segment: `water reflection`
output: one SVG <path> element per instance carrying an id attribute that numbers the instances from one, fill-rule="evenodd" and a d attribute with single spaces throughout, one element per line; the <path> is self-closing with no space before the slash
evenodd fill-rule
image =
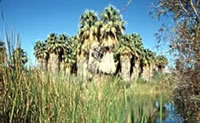
<path id="1" fill-rule="evenodd" d="M 184 121 L 184 120 L 181 116 L 181 115 L 176 112 L 176 109 L 174 104 L 172 103 L 166 103 L 168 104 L 164 104 L 163 110 L 164 108 L 163 112 L 164 116 L 162 122 L 163 123 L 183 123 Z M 159 103 L 160 102 L 156 102 L 156 104 L 155 104 L 157 108 L 160 108 Z M 161 123 L 160 122 L 159 116 L 157 119 L 157 123 Z M 165 115 L 166 114 L 168 115 Z"/>

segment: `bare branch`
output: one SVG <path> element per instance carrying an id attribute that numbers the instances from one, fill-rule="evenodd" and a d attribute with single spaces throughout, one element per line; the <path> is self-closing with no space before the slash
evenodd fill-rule
<path id="1" fill-rule="evenodd" d="M 134 0 L 128 0 L 128 2 L 125 7 L 121 9 L 121 12 L 125 11 L 132 2 Z"/>
<path id="2" fill-rule="evenodd" d="M 182 0 L 179 0 L 179 2 L 182 8 L 186 14 L 188 16 L 189 16 L 189 12 L 188 11 L 183 5 L 181 1 Z"/>
<path id="3" fill-rule="evenodd" d="M 197 10 L 195 9 L 197 8 L 195 8 L 192 0 L 190 0 L 190 4 L 199 22 L 200 20 Z"/>

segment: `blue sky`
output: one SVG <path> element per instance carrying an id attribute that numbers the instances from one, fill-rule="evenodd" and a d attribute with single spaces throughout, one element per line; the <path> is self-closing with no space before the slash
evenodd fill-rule
<path id="1" fill-rule="evenodd" d="M 28 53 L 28 57 L 31 59 L 33 64 L 35 64 L 35 59 L 33 55 L 33 47 L 35 43 L 38 39 L 45 40 L 48 34 L 52 32 L 60 33 L 64 33 L 70 36 L 75 35 L 77 32 L 79 27 L 78 27 L 80 15 L 84 12 L 85 9 L 90 9 L 94 10 L 99 13 L 103 11 L 105 7 L 111 4 L 115 6 L 119 9 L 121 9 L 127 4 L 128 0 L 1 0 L 0 6 L 4 12 L 7 25 L 8 25 L 10 30 L 15 29 L 15 31 L 21 34 L 21 40 L 22 48 Z M 144 47 L 152 49 L 155 51 L 157 50 L 152 48 L 155 47 L 156 41 L 154 35 L 161 25 L 163 20 L 159 21 L 152 18 L 149 14 L 149 12 L 152 8 L 152 4 L 154 0 L 134 0 L 130 5 L 127 10 L 122 12 L 123 19 L 127 22 L 126 29 L 126 33 L 131 34 L 129 33 L 135 32 L 141 35 L 142 39 L 143 39 Z M 3 39 L 4 37 L 3 29 L 3 25 L 0 21 L 0 38 Z"/>

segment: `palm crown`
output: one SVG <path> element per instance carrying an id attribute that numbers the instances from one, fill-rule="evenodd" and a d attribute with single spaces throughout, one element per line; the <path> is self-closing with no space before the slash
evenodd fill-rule
<path id="1" fill-rule="evenodd" d="M 75 60 L 76 55 L 75 51 L 77 46 L 76 38 L 75 37 L 69 38 L 67 35 L 66 37 L 65 46 L 64 53 L 62 57 L 62 58 L 64 61 L 66 63 L 71 65 L 74 64 L 76 59 Z"/>
<path id="2" fill-rule="evenodd" d="M 167 58 L 163 55 L 160 55 L 156 57 L 156 62 L 157 66 L 165 67 L 168 63 L 168 62 Z"/>
<path id="3" fill-rule="evenodd" d="M 103 26 L 100 29 L 101 39 L 106 39 L 103 41 L 102 42 L 103 47 L 104 45 L 106 46 L 108 46 L 106 45 L 111 46 L 115 45 L 118 41 L 119 40 L 118 36 L 121 36 L 123 33 L 125 29 L 124 25 L 125 23 L 122 18 L 118 9 L 117 10 L 114 6 L 110 5 L 103 10 L 105 11 L 101 13 L 101 21 L 103 22 Z M 108 40 L 110 38 L 113 40 Z"/>
<path id="4" fill-rule="evenodd" d="M 41 57 L 41 53 L 42 43 L 39 39 L 37 42 L 36 40 L 36 43 L 34 47 L 34 54 L 36 58 L 40 58 Z"/>
<path id="5" fill-rule="evenodd" d="M 47 59 L 48 57 L 48 53 L 47 49 L 46 44 L 39 40 L 38 40 L 35 45 L 34 48 L 34 54 L 37 59 Z"/>
<path id="6" fill-rule="evenodd" d="M 142 40 L 140 36 L 136 34 L 132 33 L 134 34 L 128 35 L 122 35 L 120 38 L 120 42 L 115 49 L 118 52 L 116 53 L 125 54 L 129 54 L 133 55 L 138 58 L 139 58 L 142 53 L 143 48 L 144 50 Z"/>
<path id="7" fill-rule="evenodd" d="M 5 59 L 6 51 L 5 43 L 2 41 L 0 41 L 0 60 L 1 62 Z"/>
<path id="8" fill-rule="evenodd" d="M 153 63 L 154 63 L 156 58 L 155 59 L 156 54 L 152 51 L 148 49 L 144 49 L 142 53 L 142 64 L 145 65 L 149 65 Z"/>
<path id="9" fill-rule="evenodd" d="M 62 35 L 58 36 L 54 33 L 51 33 L 48 37 L 46 41 L 46 44 L 48 52 L 51 53 L 59 54 L 59 55 L 63 53 L 64 51 L 64 47 L 66 38 L 65 35 Z"/>
<path id="10" fill-rule="evenodd" d="M 28 60 L 27 55 L 25 51 L 19 47 L 20 48 L 16 48 L 13 53 L 14 62 L 16 63 L 17 61 L 17 64 L 22 64 L 23 65 L 28 62 Z"/>
<path id="11" fill-rule="evenodd" d="M 98 21 L 98 17 L 96 13 L 94 11 L 90 10 L 86 10 L 81 16 L 80 21 L 80 28 L 78 34 L 79 39 L 81 40 L 82 50 L 86 50 L 87 51 L 92 44 L 93 43 L 96 41 L 98 41 L 98 28 L 101 23 Z"/>

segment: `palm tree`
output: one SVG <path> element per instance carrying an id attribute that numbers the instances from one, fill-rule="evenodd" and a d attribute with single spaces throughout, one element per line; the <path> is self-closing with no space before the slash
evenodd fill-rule
<path id="1" fill-rule="evenodd" d="M 98 27 L 101 23 L 102 22 L 98 21 L 98 17 L 96 13 L 97 12 L 95 12 L 91 10 L 87 10 L 81 15 L 80 22 L 80 28 L 78 34 L 78 38 L 80 39 L 81 43 L 81 52 L 85 52 L 87 54 L 88 54 L 90 47 L 91 49 L 92 44 L 95 44 L 93 43 L 98 42 Z M 82 53 L 83 56 L 84 53 Z"/>
<path id="2" fill-rule="evenodd" d="M 114 57 L 113 50 L 115 46 L 116 46 L 119 41 L 119 38 L 123 33 L 125 29 L 124 25 L 124 21 L 123 21 L 121 16 L 119 10 L 114 7 L 115 6 L 110 5 L 103 10 L 105 11 L 101 13 L 101 20 L 103 24 L 101 28 L 100 26 L 100 38 L 101 46 L 104 50 L 105 48 L 103 59 L 102 57 L 102 61 L 100 64 L 99 68 L 103 73 L 112 74 L 116 71 L 116 67 L 114 61 Z"/>
<path id="3" fill-rule="evenodd" d="M 79 39 L 78 35 L 74 35 L 76 36 L 72 36 L 70 39 L 70 42 L 68 43 L 70 47 L 68 48 L 71 49 L 72 54 L 71 52 L 70 56 L 67 56 L 70 58 L 71 68 L 71 73 L 73 74 L 77 74 L 77 69 L 78 71 L 77 64 L 77 56 L 80 56 L 78 55 L 81 51 L 81 46 L 80 37 Z"/>
<path id="4" fill-rule="evenodd" d="M 6 58 L 6 52 L 5 43 L 2 41 L 0 41 L 0 64 L 4 62 Z"/>
<path id="5" fill-rule="evenodd" d="M 40 67 L 41 69 L 42 67 L 42 63 L 40 54 L 41 54 L 40 50 L 42 46 L 42 42 L 39 40 L 37 41 L 36 42 L 34 48 L 34 54 Z"/>
<path id="6" fill-rule="evenodd" d="M 46 41 L 46 47 L 49 55 L 48 66 L 48 70 L 49 70 L 54 73 L 57 72 L 61 71 L 60 70 L 60 64 L 62 60 L 62 56 L 64 51 L 65 41 L 65 39 L 66 37 L 62 35 L 58 37 L 55 33 L 51 33 L 48 37 Z"/>
<path id="7" fill-rule="evenodd" d="M 135 49 L 135 47 L 133 43 L 131 43 L 127 35 L 125 35 L 120 38 L 120 42 L 117 48 L 116 47 L 117 53 L 118 55 L 119 53 L 120 62 L 121 74 L 120 74 L 123 80 L 128 81 L 130 81 L 131 77 L 131 59 L 134 53 Z"/>
<path id="8" fill-rule="evenodd" d="M 34 54 L 41 69 L 43 70 L 47 70 L 48 58 L 48 52 L 46 48 L 46 44 L 39 40 L 38 40 L 35 45 L 34 48 Z"/>
<path id="9" fill-rule="evenodd" d="M 20 47 L 16 48 L 13 52 L 13 55 L 14 67 L 20 67 L 25 65 L 28 61 L 27 55 L 26 52 L 21 48 Z"/>
<path id="10" fill-rule="evenodd" d="M 134 33 L 133 33 L 129 35 L 125 35 L 121 36 L 120 41 L 118 47 L 119 48 L 116 48 L 117 51 L 120 55 L 121 73 L 122 78 L 125 80 L 137 79 L 139 75 L 140 70 L 139 67 L 140 62 L 139 62 L 141 58 L 140 56 L 143 49 L 143 45 L 141 41 L 141 37 L 138 35 Z"/>
<path id="11" fill-rule="evenodd" d="M 91 37 L 93 37 L 92 39 L 93 41 L 91 47 L 90 45 L 89 53 L 88 68 L 88 72 L 90 72 L 90 74 L 97 73 L 99 69 L 99 64 L 101 57 L 99 57 L 101 53 L 100 40 L 100 29 L 102 26 L 102 21 L 96 21 L 94 25 L 92 26 L 90 30 L 91 32 Z"/>
<path id="12" fill-rule="evenodd" d="M 86 10 L 81 16 L 80 21 L 80 28 L 78 34 L 78 38 L 80 42 L 79 41 L 78 48 L 80 49 L 78 53 L 77 51 L 77 65 L 78 71 L 76 72 L 84 78 L 82 79 L 86 79 L 87 77 L 87 71 L 89 59 L 89 51 L 94 45 L 98 45 L 98 28 L 101 23 L 101 22 L 98 21 L 98 17 L 96 13 L 93 11 Z"/>
<path id="13" fill-rule="evenodd" d="M 158 72 L 163 73 L 163 71 L 168 63 L 168 62 L 167 58 L 163 55 L 160 55 L 156 57 L 156 65 L 158 69 Z"/>
<path id="14" fill-rule="evenodd" d="M 72 67 L 75 63 L 76 57 L 75 52 L 76 46 L 75 41 L 75 37 L 69 38 L 66 34 L 65 37 L 65 41 L 64 52 L 62 58 L 62 71 L 65 71 L 63 72 L 69 74 L 71 73 L 71 69 Z M 74 40 L 74 44 L 73 42 Z"/>
<path id="15" fill-rule="evenodd" d="M 3 68 L 3 64 L 6 60 L 7 55 L 6 57 L 6 52 L 5 43 L 4 42 L 0 40 L 0 82 L 4 81 L 3 80 L 3 76 L 2 75 L 3 71 L 2 66 Z"/>
<path id="16" fill-rule="evenodd" d="M 141 61 L 141 76 L 144 80 L 149 81 L 150 81 L 153 76 L 153 72 L 155 60 L 155 53 L 148 49 L 144 49 L 143 55 L 143 59 Z"/>
<path id="17" fill-rule="evenodd" d="M 135 33 L 133 33 L 128 36 L 128 37 L 131 43 L 134 44 L 135 48 L 135 53 L 134 53 L 132 58 L 131 61 L 131 79 L 134 80 L 138 79 L 140 71 L 140 62 L 142 58 L 142 51 L 144 50 L 144 46 L 143 45 L 141 36 Z"/>
<path id="18" fill-rule="evenodd" d="M 149 58 L 150 58 L 148 64 L 149 62 L 149 78 L 151 81 L 152 76 L 153 77 L 155 73 L 156 65 L 155 66 L 156 62 L 156 53 L 150 50 L 148 50 L 148 54 Z"/>
<path id="19" fill-rule="evenodd" d="M 49 54 L 46 46 L 47 44 L 42 42 L 42 46 L 40 50 L 40 54 L 42 61 L 43 65 L 41 66 L 43 66 L 43 70 L 48 70 L 48 64 Z"/>

